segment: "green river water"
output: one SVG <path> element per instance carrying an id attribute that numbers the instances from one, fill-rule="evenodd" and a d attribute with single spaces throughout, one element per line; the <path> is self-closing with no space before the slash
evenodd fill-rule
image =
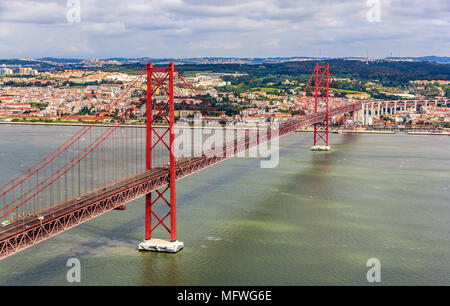
<path id="1" fill-rule="evenodd" d="M 137 246 L 144 234 L 144 198 L 129 203 L 127 211 L 113 211 L 12 256 L 0 262 L 0 285 L 73 285 L 66 281 L 67 259 L 75 257 L 81 261 L 81 285 L 368 285 L 366 261 L 371 257 L 381 260 L 381 285 L 450 285 L 450 138 L 442 136 L 411 136 L 401 133 L 394 135 L 330 135 L 333 152 L 310 152 L 312 133 L 294 133 L 280 139 L 280 163 L 275 169 L 261 169 L 258 158 L 234 158 L 177 182 L 177 197 L 178 237 L 186 247 L 177 255 L 137 252 Z M 0 186 L 24 170 L 67 139 L 78 128 L 70 127 L 0 125 Z"/>

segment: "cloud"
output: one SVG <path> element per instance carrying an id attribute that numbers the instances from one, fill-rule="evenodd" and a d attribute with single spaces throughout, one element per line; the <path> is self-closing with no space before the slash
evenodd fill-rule
<path id="1" fill-rule="evenodd" d="M 28 1 L 24 0 L 14 1 L 0 0 L 0 21 L 5 21 L 13 23 L 26 23 L 47 24 L 51 24 L 65 21 L 65 10 L 66 8 L 63 2 L 43 1 Z"/>
<path id="2" fill-rule="evenodd" d="M 88 32 L 92 34 L 103 35 L 109 36 L 112 35 L 117 35 L 123 33 L 125 33 L 126 29 L 125 24 L 122 22 L 85 22 L 81 23 L 81 25 L 83 32 Z"/>
<path id="3" fill-rule="evenodd" d="M 255 57 L 274 56 L 363 56 L 368 48 L 372 56 L 383 57 L 392 52 L 397 56 L 449 55 L 450 48 L 449 29 L 450 6 L 448 0 L 381 0 L 381 23 L 369 23 L 366 17 L 368 8 L 365 0 L 329 0 L 325 1 L 305 0 L 134 0 L 81 0 L 81 23 L 69 23 L 66 18 L 68 8 L 66 0 L 20 0 L 16 1 L 0 0 L 0 58 L 53 56 L 66 57 L 106 57 L 119 56 L 136 57 L 141 56 L 164 57 L 221 56 Z"/>

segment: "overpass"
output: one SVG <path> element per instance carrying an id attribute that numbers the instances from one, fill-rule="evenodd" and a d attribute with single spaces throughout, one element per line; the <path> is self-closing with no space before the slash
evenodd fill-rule
<path id="1" fill-rule="evenodd" d="M 404 112 L 410 110 L 418 110 L 419 107 L 426 106 L 450 106 L 450 99 L 445 99 L 425 100 L 421 99 L 421 100 L 384 100 L 365 101 L 361 102 L 361 114 L 360 118 L 362 118 L 363 124 L 367 124 L 369 116 L 378 118 L 381 116 L 389 114 L 394 114 L 398 112 Z"/>

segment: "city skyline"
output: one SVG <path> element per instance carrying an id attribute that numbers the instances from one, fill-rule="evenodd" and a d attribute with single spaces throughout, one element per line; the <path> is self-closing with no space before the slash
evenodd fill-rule
<path id="1" fill-rule="evenodd" d="M 58 0 L 36 1 L 21 0 L 12 2 L 0 1 L 0 58 L 38 58 L 43 57 L 74 58 L 148 57 L 157 58 L 222 57 L 253 58 L 305 56 L 310 57 L 365 57 L 368 51 L 371 58 L 399 57 L 444 56 L 450 54 L 450 43 L 448 35 L 450 4 L 444 0 L 418 1 L 329 1 L 326 6 L 312 1 L 284 1 L 256 0 L 243 3 L 236 1 L 204 3 L 194 0 L 143 1 L 123 2 L 114 0 L 104 1 L 76 1 Z"/>

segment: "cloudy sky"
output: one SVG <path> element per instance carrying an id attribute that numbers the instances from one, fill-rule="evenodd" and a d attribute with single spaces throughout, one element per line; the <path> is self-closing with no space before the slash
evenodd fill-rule
<path id="1" fill-rule="evenodd" d="M 0 58 L 37 57 L 103 58 L 110 57 L 192 57 L 215 56 L 253 57 L 294 56 L 365 56 L 368 48 L 371 57 L 399 56 L 422 56 L 429 55 L 450 56 L 450 0 L 226 0 L 21 0 L 0 0 Z M 380 22 L 376 22 L 378 6 L 380 10 Z M 78 11 L 80 19 L 77 23 Z"/>

